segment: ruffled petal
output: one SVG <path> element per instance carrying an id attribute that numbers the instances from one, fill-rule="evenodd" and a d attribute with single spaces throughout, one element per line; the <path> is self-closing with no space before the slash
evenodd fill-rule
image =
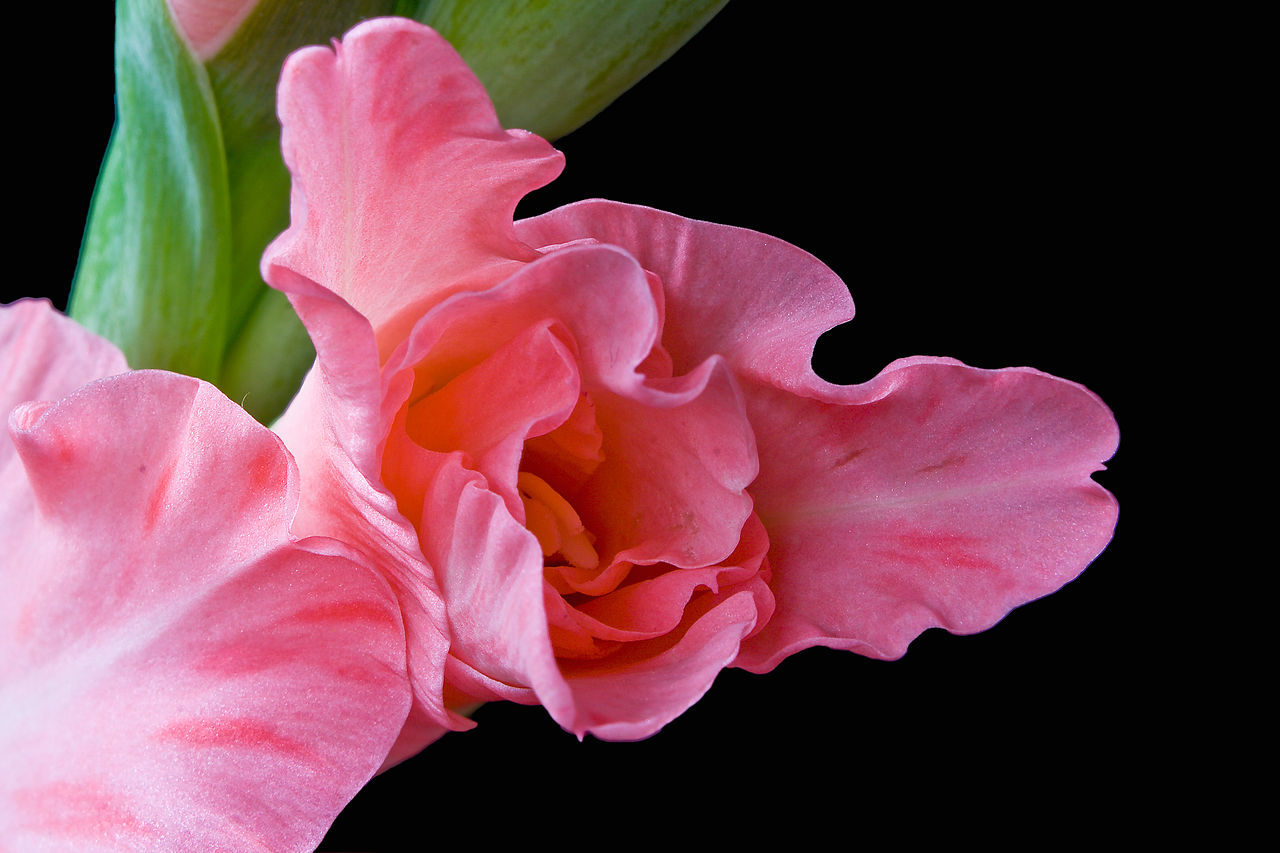
<path id="1" fill-rule="evenodd" d="M 662 560 L 681 566 L 716 564 L 733 550 L 752 503 L 743 490 L 756 474 L 754 442 L 734 380 L 720 359 L 712 356 L 684 376 L 651 380 L 640 371 L 661 336 L 661 305 L 656 301 L 651 280 L 631 256 L 609 245 L 566 247 L 525 266 L 506 281 L 483 293 L 463 294 L 438 306 L 415 327 L 403 362 L 418 365 L 415 389 L 433 389 L 488 357 L 529 326 L 550 322 L 572 341 L 581 373 L 581 389 L 592 398 L 604 437 L 603 461 L 570 499 L 580 496 L 580 511 L 602 538 L 608 558 L 650 562 Z"/>
<path id="2" fill-rule="evenodd" d="M 21 536 L 7 541 L 0 619 L 0 750 L 6 758 L 0 781 L 0 836 L 20 849 L 233 849 L 312 850 L 342 806 L 380 767 L 405 718 L 409 700 L 400 617 L 386 584 L 330 540 L 293 541 L 287 531 L 297 494 L 296 474 L 281 442 L 211 386 L 188 377 L 148 371 L 101 379 L 54 403 L 23 404 L 11 415 L 10 432 L 38 512 Z"/>
<path id="3" fill-rule="evenodd" d="M 495 447 L 514 448 L 571 420 L 580 392 L 594 401 L 588 415 L 603 438 L 599 458 L 580 482 L 547 474 L 582 515 L 607 567 L 614 551 L 625 551 L 620 558 L 704 568 L 725 559 L 739 547 L 752 502 L 743 489 L 757 473 L 754 441 L 739 392 L 722 359 L 711 358 L 687 376 L 656 380 L 640 372 L 659 338 L 661 314 L 651 280 L 629 255 L 611 246 L 581 246 L 546 255 L 488 291 L 456 295 L 425 315 L 386 369 L 415 369 L 405 426 L 392 425 L 382 474 L 405 514 L 417 525 L 423 552 L 437 573 L 451 629 L 449 681 L 470 698 L 541 702 L 561 725 L 576 732 L 669 719 L 696 699 L 734 651 L 708 637 L 679 646 L 711 668 L 710 674 L 690 663 L 682 681 L 626 719 L 614 717 L 627 680 L 623 671 L 601 682 L 601 669 L 591 671 L 592 688 L 583 693 L 561 672 L 552 648 L 584 619 L 637 642 L 651 636 L 656 619 L 674 636 L 646 646 L 679 669 L 677 639 L 689 632 L 685 610 L 702 612 L 694 593 L 756 576 L 760 561 L 746 571 L 714 568 L 644 585 L 665 607 L 641 626 L 625 600 L 644 596 L 639 587 L 618 593 L 618 607 L 601 609 L 600 617 L 634 624 L 610 629 L 591 616 L 569 614 L 544 581 L 543 556 L 513 492 L 516 462 L 523 469 L 546 474 L 536 453 L 522 458 L 504 450 L 500 467 L 490 463 Z M 619 665 L 649 672 L 650 663 L 624 654 Z M 756 597 L 741 626 L 757 624 Z M 616 586 L 624 570 L 605 586 Z"/>
<path id="4" fill-rule="evenodd" d="M 696 596 L 686 609 L 682 627 L 652 640 L 625 644 L 603 661 L 562 661 L 561 668 L 573 692 L 575 716 L 555 718 L 563 727 L 581 736 L 588 732 L 606 740 L 637 740 L 651 736 L 694 704 L 710 687 L 718 673 L 736 659 L 741 642 L 767 618 L 772 596 L 763 579 L 758 577 L 720 591 Z"/>
<path id="5" fill-rule="evenodd" d="M 530 244 L 550 250 L 575 241 L 601 242 L 621 246 L 661 280 L 667 309 L 661 345 L 670 354 L 676 374 L 687 373 L 715 354 L 724 358 L 738 376 L 761 378 L 797 393 L 822 393 L 824 384 L 811 370 L 812 345 L 823 332 L 852 318 L 854 306 L 847 288 L 835 273 L 812 255 L 780 239 L 751 230 L 690 219 L 663 211 L 599 199 L 574 203 L 517 223 L 517 234 Z"/>
<path id="6" fill-rule="evenodd" d="M 770 623 L 748 643 L 737 665 L 765 672 L 786 655 L 812 645 L 852 649 L 876 658 L 899 658 L 914 637 L 933 625 L 966 634 L 989 628 L 1013 608 L 1054 591 L 1078 575 L 1109 542 L 1118 513 L 1114 497 L 1090 478 L 1115 451 L 1119 435 L 1111 412 L 1086 388 L 1030 369 L 980 370 L 945 359 L 916 358 L 895 362 L 865 386 L 831 387 L 825 400 L 813 400 L 759 384 L 746 392 L 760 448 L 761 474 L 751 490 L 772 542 L 769 554 L 778 609 Z"/>
<path id="7" fill-rule="evenodd" d="M 578 370 L 571 353 L 547 323 L 540 323 L 517 335 L 489 357 L 410 405 L 404 430 L 413 441 L 427 449 L 464 452 L 466 467 L 484 474 L 491 488 L 503 495 L 514 515 L 524 520 L 515 488 L 526 438 L 549 433 L 569 417 L 579 398 Z"/>
<path id="8" fill-rule="evenodd" d="M 662 387 L 672 393 L 665 405 L 654 405 L 649 394 L 597 395 L 598 417 L 604 437 L 604 460 L 576 495 L 581 514 L 588 527 L 599 531 L 601 558 L 640 563 L 664 562 L 684 568 L 712 565 L 727 557 L 737 545 L 742 527 L 751 512 L 752 500 L 745 490 L 757 473 L 755 441 L 736 382 L 722 361 L 713 357 L 692 374 L 669 381 L 650 383 L 645 390 Z"/>
<path id="9" fill-rule="evenodd" d="M 273 267 L 286 267 L 321 284 L 351 304 L 373 324 L 383 357 L 390 352 L 429 305 L 456 291 L 485 289 L 536 255 L 513 235 L 512 214 L 521 196 L 558 176 L 564 158 L 546 142 L 528 132 L 503 130 L 482 86 L 450 46 L 433 31 L 405 19 L 373 19 L 354 28 L 332 50 L 315 46 L 296 52 L 285 65 L 279 91 L 284 155 L 293 177 L 292 226 L 269 247 L 262 261 L 265 280 L 279 288 Z"/>

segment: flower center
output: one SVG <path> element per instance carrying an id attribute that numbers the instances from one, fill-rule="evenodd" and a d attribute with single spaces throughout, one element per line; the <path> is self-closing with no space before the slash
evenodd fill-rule
<path id="1" fill-rule="evenodd" d="M 548 565 L 567 565 L 590 570 L 599 567 L 599 557 L 594 547 L 595 537 L 586 529 L 579 516 L 566 499 L 542 479 L 522 470 L 518 473 L 517 486 L 526 515 L 526 526 L 536 537 Z M 558 554 L 559 561 L 551 559 Z"/>

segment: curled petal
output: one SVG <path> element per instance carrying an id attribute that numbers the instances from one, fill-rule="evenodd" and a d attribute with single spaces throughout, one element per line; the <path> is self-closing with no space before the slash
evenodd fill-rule
<path id="1" fill-rule="evenodd" d="M 694 704 L 710 687 L 719 671 L 734 662 L 741 644 L 767 617 L 772 595 L 764 581 L 759 577 L 714 593 L 703 593 L 688 605 L 680 628 L 652 641 L 624 644 L 603 666 L 591 661 L 564 661 L 561 666 L 574 694 L 576 717 L 556 717 L 562 726 L 580 735 L 588 731 L 605 740 L 636 740 L 651 736 Z"/>
<path id="2" fill-rule="evenodd" d="M 0 398 L 0 415 L 6 420 L 13 407 L 21 402 L 55 400 L 96 379 L 125 372 L 128 364 L 120 350 L 108 341 L 86 330 L 59 312 L 46 300 L 22 300 L 0 307 Z M 13 542 L 26 535 L 34 520 L 35 504 L 13 444 L 6 438 L 0 441 L 0 541 Z"/>
<path id="3" fill-rule="evenodd" d="M 418 525 L 420 541 L 448 608 L 451 639 L 449 678 L 453 686 L 474 698 L 540 702 L 567 729 L 627 738 L 654 731 L 697 699 L 736 651 L 739 640 L 757 626 L 768 588 L 753 589 L 745 599 L 732 599 L 759 573 L 764 537 L 760 530 L 754 564 L 742 571 L 714 566 L 737 550 L 752 504 L 744 489 L 757 472 L 754 443 L 739 392 L 723 360 L 712 357 L 686 377 L 650 378 L 639 370 L 658 340 L 660 311 L 649 278 L 630 256 L 612 246 L 579 246 L 546 255 L 488 291 L 455 295 L 428 313 L 386 366 L 415 372 L 407 429 L 391 428 L 382 474 L 407 516 Z M 631 561 L 665 564 L 672 577 L 627 586 L 598 607 L 568 613 L 544 580 L 543 552 L 515 495 L 516 465 L 537 466 L 537 452 L 520 459 L 518 447 L 571 417 L 580 388 L 592 397 L 604 447 L 593 469 L 564 492 L 595 540 L 603 566 L 614 560 L 629 564 L 594 591 L 616 588 Z M 620 637 L 649 652 L 617 654 L 568 676 L 553 649 L 592 657 Z M 646 702 L 623 709 L 630 670 L 639 678 L 669 681 Z M 727 638 L 703 633 L 722 617 L 734 625 Z M 712 607 L 696 589 L 714 590 L 725 599 Z M 489 463 L 497 446 L 510 447 L 501 466 Z M 635 611 L 641 598 L 654 606 L 646 616 Z"/>
<path id="4" fill-rule="evenodd" d="M 313 849 L 338 811 L 381 765 L 406 716 L 408 697 L 400 614 L 385 584 L 331 540 L 294 541 L 287 532 L 298 490 L 295 470 L 279 440 L 211 386 L 188 377 L 148 371 L 102 379 L 55 403 L 23 404 L 10 417 L 10 432 L 36 511 L 24 534 L 7 542 L 0 618 L 0 744 L 6 771 L 0 775 L 0 837 L 22 849 Z"/>

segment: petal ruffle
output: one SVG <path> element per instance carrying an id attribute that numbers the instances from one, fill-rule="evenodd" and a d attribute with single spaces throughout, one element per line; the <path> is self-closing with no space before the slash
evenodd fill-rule
<path id="1" fill-rule="evenodd" d="M 0 776 L 0 836 L 24 849 L 235 849 L 312 850 L 342 806 L 378 770 L 409 709 L 401 619 L 386 583 L 353 561 L 336 541 L 290 539 L 287 528 L 297 496 L 296 474 L 281 442 L 211 386 L 188 377 L 149 371 L 102 379 L 55 403 L 27 403 L 13 412 L 10 431 L 38 511 L 21 537 L 7 542 L 0 632 L 0 747 L 6 768 Z"/>
<path id="2" fill-rule="evenodd" d="M 384 358 L 428 307 L 454 291 L 485 289 L 537 254 L 514 237 L 512 214 L 521 196 L 555 178 L 564 160 L 545 140 L 524 131 L 504 131 L 481 84 L 447 43 L 429 29 L 402 19 L 378 19 L 356 26 L 332 49 L 313 47 L 296 52 L 285 65 L 279 91 L 284 155 L 293 177 L 292 226 L 268 248 L 263 260 L 264 278 L 279 287 L 270 269 L 280 265 L 316 281 L 351 304 L 372 323 Z"/>
<path id="3" fill-rule="evenodd" d="M 782 240 L 752 230 L 690 219 L 655 209 L 603 200 L 591 200 L 571 204 L 516 224 L 518 236 L 533 246 L 549 248 L 585 239 L 620 246 L 660 278 L 667 308 L 661 344 L 671 356 L 676 374 L 687 373 L 715 354 L 725 358 L 737 375 L 761 378 L 798 393 L 810 393 L 826 385 L 810 369 L 813 344 L 824 331 L 853 318 L 853 303 L 846 286 L 833 271 L 812 255 Z"/>

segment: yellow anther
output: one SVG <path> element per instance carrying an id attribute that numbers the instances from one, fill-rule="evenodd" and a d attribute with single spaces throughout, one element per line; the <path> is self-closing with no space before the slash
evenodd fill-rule
<path id="1" fill-rule="evenodd" d="M 585 530 L 571 536 L 563 537 L 558 550 L 568 564 L 577 567 L 587 569 L 596 569 L 599 565 L 599 557 L 593 546 L 593 538 L 590 533 Z"/>
<path id="2" fill-rule="evenodd" d="M 534 534 L 538 541 L 544 557 L 554 554 L 561 546 L 560 537 L 554 514 L 547 506 L 538 501 L 522 496 L 522 501 L 525 509 L 526 519 L 526 527 Z"/>
<path id="3" fill-rule="evenodd" d="M 592 570 L 599 566 L 599 558 L 593 546 L 594 537 L 587 531 L 579 516 L 568 501 L 543 480 L 535 475 L 523 471 L 518 474 L 517 486 L 526 511 L 526 525 L 538 540 L 543 553 L 547 558 L 558 552 L 569 565 Z"/>

